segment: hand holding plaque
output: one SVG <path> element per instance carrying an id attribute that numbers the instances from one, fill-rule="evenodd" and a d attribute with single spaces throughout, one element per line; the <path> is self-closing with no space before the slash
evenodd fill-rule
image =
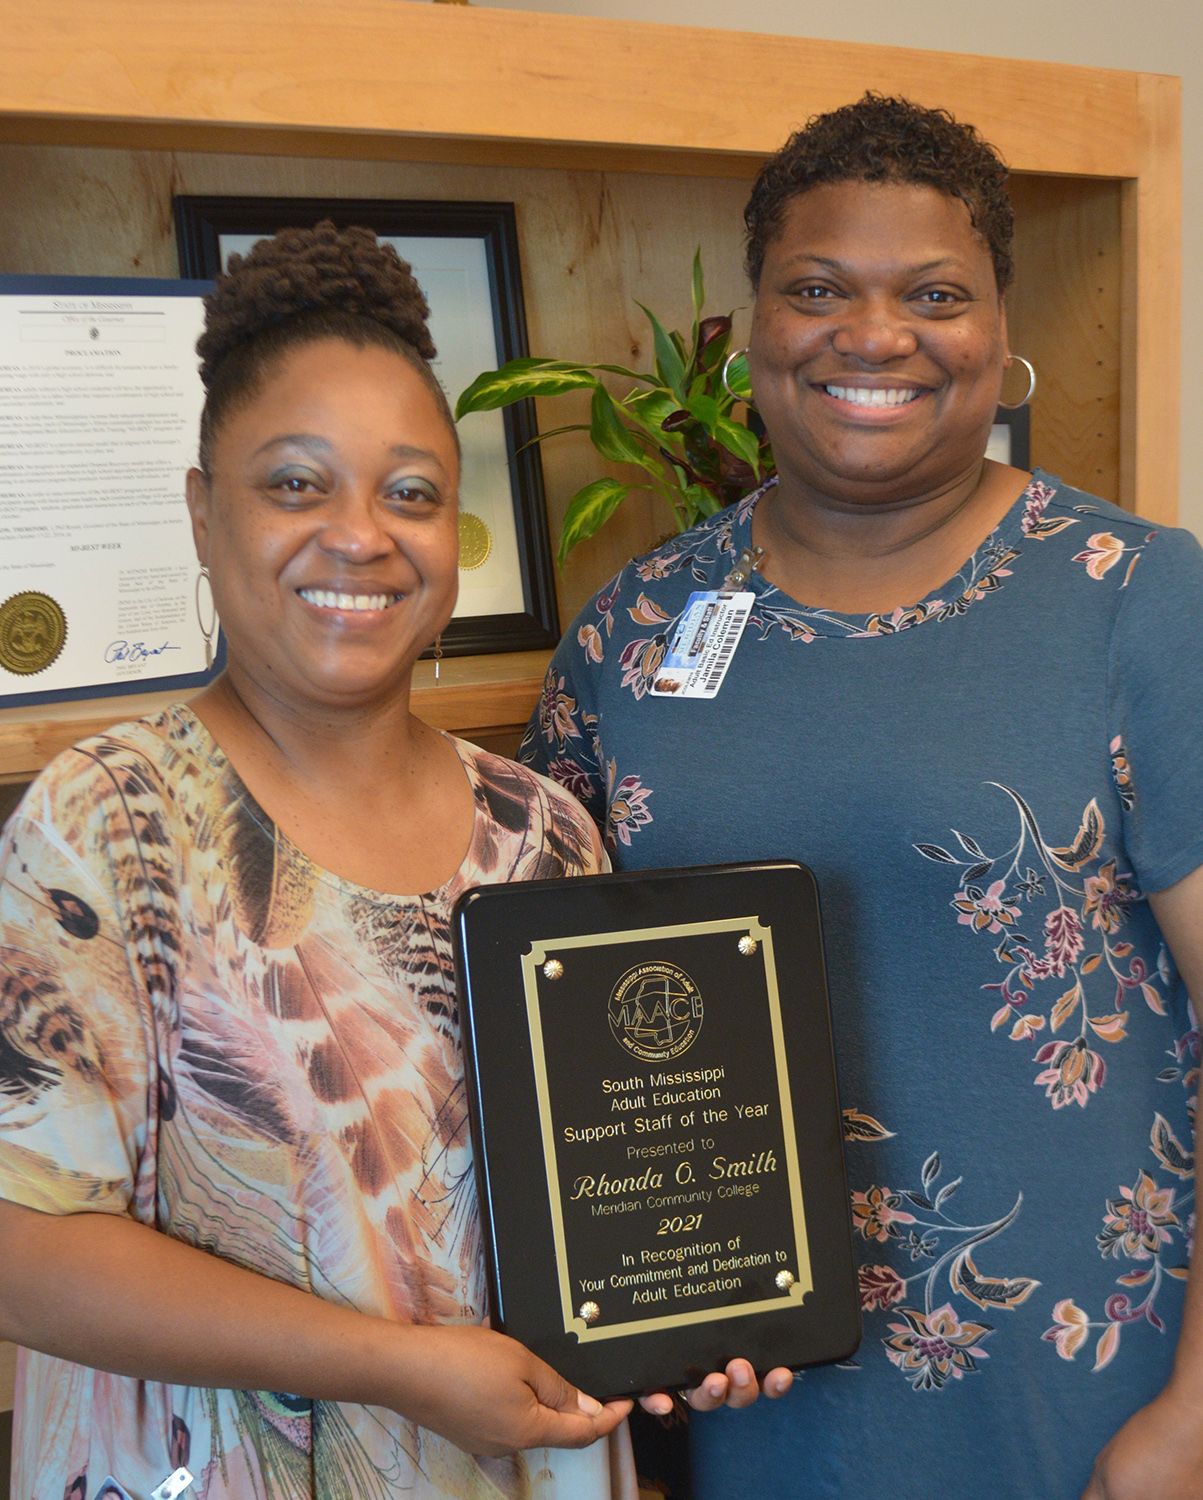
<path id="1" fill-rule="evenodd" d="M 455 920 L 476 1152 L 495 1321 L 587 1391 L 617 1393 L 690 1383 L 741 1354 L 761 1369 L 844 1357 L 859 1340 L 859 1317 L 815 888 L 810 874 L 797 865 L 771 863 L 483 888 L 463 898 Z"/>

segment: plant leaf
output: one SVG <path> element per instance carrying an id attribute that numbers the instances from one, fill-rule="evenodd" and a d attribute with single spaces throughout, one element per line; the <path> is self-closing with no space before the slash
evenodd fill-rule
<path id="1" fill-rule="evenodd" d="M 606 389 L 599 383 L 594 391 L 591 406 L 590 437 L 594 446 L 602 456 L 613 461 L 635 463 L 643 466 L 650 461 L 658 472 L 659 466 L 649 456 L 643 446 L 620 418 L 620 410 Z"/>
<path id="2" fill-rule="evenodd" d="M 657 376 L 676 396 L 678 405 L 684 405 L 684 381 L 685 369 L 684 360 L 673 339 L 656 317 L 643 303 L 637 303 L 652 325 Z"/>
<path id="3" fill-rule="evenodd" d="M 682 498 L 689 512 L 689 525 L 693 525 L 699 520 L 717 513 L 723 508 L 721 501 L 704 486 L 697 484 L 689 484 L 682 487 Z"/>
<path id="4" fill-rule="evenodd" d="M 600 381 L 585 366 L 550 360 L 525 358 L 509 362 L 494 371 L 483 372 L 461 394 L 456 404 L 455 415 L 457 420 L 472 412 L 498 409 L 530 397 L 554 396 L 576 389 L 598 388 Z"/>
<path id="5" fill-rule="evenodd" d="M 721 446 L 752 468 L 756 477 L 760 478 L 760 439 L 743 425 L 720 413 L 715 426 L 714 436 Z"/>
<path id="6" fill-rule="evenodd" d="M 606 363 L 599 363 L 587 366 L 588 370 L 610 373 L 655 386 L 655 376 L 649 372 L 639 372 L 622 365 Z"/>
<path id="7" fill-rule="evenodd" d="M 611 478 L 602 478 L 583 487 L 572 496 L 566 509 L 558 555 L 561 566 L 574 546 L 593 535 L 606 521 L 629 492 L 631 487 Z"/>

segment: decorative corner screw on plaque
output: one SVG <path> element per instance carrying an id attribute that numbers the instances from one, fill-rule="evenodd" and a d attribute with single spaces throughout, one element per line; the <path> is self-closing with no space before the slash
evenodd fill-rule
<path id="1" fill-rule="evenodd" d="M 746 956 L 753 956 L 757 951 L 759 946 L 757 940 L 749 934 L 745 934 L 739 940 L 738 945 L 738 949 L 741 955 Z"/>
<path id="2" fill-rule="evenodd" d="M 590 1300 L 582 1303 L 578 1309 L 578 1315 L 587 1323 L 592 1324 L 600 1318 L 601 1312 L 599 1305 L 595 1302 Z"/>
<path id="3" fill-rule="evenodd" d="M 563 977 L 564 973 L 564 965 L 558 958 L 550 958 L 544 963 L 542 972 L 548 980 L 557 980 Z"/>
<path id="4" fill-rule="evenodd" d="M 783 1291 L 788 1291 L 795 1283 L 795 1276 L 788 1270 L 780 1270 L 775 1277 L 775 1282 L 778 1288 Z"/>

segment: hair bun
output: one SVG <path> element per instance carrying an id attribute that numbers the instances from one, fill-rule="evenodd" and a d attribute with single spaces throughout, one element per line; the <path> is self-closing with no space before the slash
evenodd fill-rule
<path id="1" fill-rule="evenodd" d="M 288 228 L 257 242 L 245 256 L 234 255 L 205 302 L 206 328 L 197 344 L 202 382 L 208 390 L 217 368 L 233 348 L 252 340 L 269 328 L 305 315 L 333 312 L 371 320 L 392 331 L 426 361 L 437 353 L 427 326 L 430 308 L 410 268 L 391 244 L 381 241 L 372 230 L 362 227 L 338 228 L 328 219 L 310 228 Z"/>

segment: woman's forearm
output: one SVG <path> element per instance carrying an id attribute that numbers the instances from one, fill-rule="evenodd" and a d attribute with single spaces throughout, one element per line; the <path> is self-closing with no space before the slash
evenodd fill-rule
<path id="1" fill-rule="evenodd" d="M 343 1307 L 239 1267 L 123 1217 L 106 1214 L 48 1215 L 0 1202 L 0 1337 L 93 1367 L 165 1383 L 286 1391 L 334 1400 L 384 1403 L 386 1386 L 404 1376 L 406 1327 Z M 393 1382 L 381 1377 L 391 1367 Z"/>
<path id="2" fill-rule="evenodd" d="M 402 1323 L 361 1313 L 239 1267 L 123 1217 L 101 1214 L 45 1215 L 0 1200 L 0 1337 L 95 1368 L 167 1384 L 281 1391 L 314 1399 L 374 1405 L 391 1409 L 473 1453 L 498 1455 L 533 1446 L 580 1447 L 608 1435 L 629 1412 L 629 1401 L 602 1403 L 581 1393 L 515 1340 L 479 1326 L 433 1326 Z"/>

